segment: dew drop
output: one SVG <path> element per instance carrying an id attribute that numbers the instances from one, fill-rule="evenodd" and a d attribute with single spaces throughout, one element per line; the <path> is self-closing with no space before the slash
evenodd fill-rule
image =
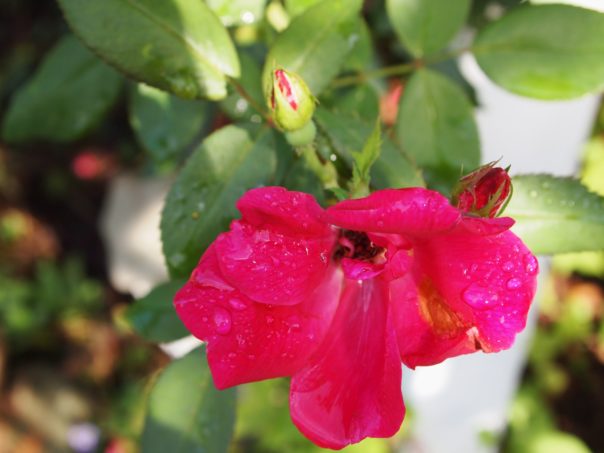
<path id="1" fill-rule="evenodd" d="M 265 319 L 267 324 L 272 324 L 274 322 L 274 318 L 271 316 L 266 316 L 266 318 Z"/>
<path id="2" fill-rule="evenodd" d="M 381 228 L 382 227 L 384 226 L 384 221 L 380 220 L 377 221 L 377 226 Z"/>
<path id="3" fill-rule="evenodd" d="M 213 319 L 217 333 L 223 335 L 227 335 L 231 331 L 232 323 L 231 316 L 229 312 L 225 309 L 221 307 L 216 307 L 214 312 Z"/>
<path id="4" fill-rule="evenodd" d="M 170 263 L 173 267 L 177 267 L 181 265 L 185 260 L 185 256 L 183 254 L 179 253 L 175 253 L 169 257 L 169 261 Z"/>
<path id="5" fill-rule="evenodd" d="M 512 290 L 520 288 L 522 286 L 522 282 L 520 279 L 516 278 L 512 278 L 508 280 L 506 284 L 507 289 Z"/>
<path id="6" fill-rule="evenodd" d="M 462 297 L 465 302 L 472 307 L 481 310 L 490 309 L 498 299 L 498 294 L 487 286 L 487 282 L 483 284 L 475 282 L 468 286 L 462 293 Z"/>
<path id="7" fill-rule="evenodd" d="M 241 114 L 247 111 L 249 103 L 244 99 L 238 99 L 236 102 L 235 106 L 235 110 L 236 112 Z"/>
<path id="8" fill-rule="evenodd" d="M 241 21 L 245 24 L 250 24 L 254 22 L 255 20 L 255 16 L 253 12 L 249 11 L 246 11 L 241 14 Z"/>
<path id="9" fill-rule="evenodd" d="M 229 300 L 229 304 L 234 310 L 238 311 L 242 311 L 246 309 L 247 308 L 247 304 L 243 301 L 237 298 L 233 298 Z"/>
<path id="10" fill-rule="evenodd" d="M 289 326 L 288 330 L 291 331 L 295 331 L 300 330 L 301 325 L 300 324 L 300 320 L 298 316 L 295 315 L 291 315 L 287 320 L 288 326 Z"/>
<path id="11" fill-rule="evenodd" d="M 538 269 L 538 263 L 537 259 L 531 254 L 529 253 L 524 257 L 525 271 L 531 275 L 535 275 L 537 273 Z"/>
<path id="12" fill-rule="evenodd" d="M 514 268 L 514 263 L 511 261 L 506 261 L 502 266 L 503 270 L 506 272 L 511 272 Z"/>
<path id="13" fill-rule="evenodd" d="M 538 194 L 536 190 L 532 190 L 529 192 L 529 196 L 532 198 L 537 198 Z"/>
<path id="14" fill-rule="evenodd" d="M 232 352 L 228 354 L 228 356 L 230 359 L 234 359 L 236 356 L 237 355 L 233 352 Z"/>

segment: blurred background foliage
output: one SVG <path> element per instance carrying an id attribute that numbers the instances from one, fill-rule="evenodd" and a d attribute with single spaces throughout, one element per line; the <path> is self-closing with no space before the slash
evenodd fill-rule
<path id="1" fill-rule="evenodd" d="M 26 452 L 61 451 L 129 453 L 138 451 L 146 414 L 148 392 L 169 360 L 154 342 L 183 334 L 180 326 L 164 312 L 142 315 L 132 308 L 132 297 L 114 290 L 108 282 L 105 253 L 98 229 L 98 218 L 109 180 L 119 171 L 131 170 L 143 175 L 171 175 L 207 133 L 235 120 L 260 121 L 249 103 L 263 103 L 263 95 L 255 90 L 261 78 L 258 56 L 289 18 L 299 13 L 294 6 L 271 0 L 266 7 L 266 21 L 258 10 L 250 16 L 231 14 L 220 0 L 207 1 L 229 27 L 242 52 L 242 85 L 250 88 L 251 100 L 232 90 L 220 104 L 186 101 L 142 84 L 136 85 L 98 61 L 76 40 L 64 37 L 68 30 L 56 3 L 33 0 L 0 0 L 0 110 L 4 126 L 0 155 L 0 452 Z M 507 453 L 575 453 L 604 451 L 604 254 L 591 252 L 556 256 L 542 299 L 538 327 L 522 383 L 510 410 L 509 427 L 502 439 L 482 432 L 483 442 L 496 443 Z M 275 380 L 242 386 L 237 392 L 239 404 L 232 453 L 311 452 L 321 450 L 300 435 L 289 419 L 287 381 Z M 392 125 L 396 116 L 396 98 L 404 88 L 394 81 L 374 81 L 357 90 L 345 87 L 322 105 L 372 120 L 379 111 L 384 124 Z M 380 1 L 366 1 L 365 14 L 375 40 L 374 46 L 383 65 L 410 59 L 395 37 Z M 579 170 L 582 182 L 604 196 L 604 108 Z M 344 451 L 375 453 L 395 451 L 402 443 L 412 441 L 413 412 L 411 407 L 401 433 L 389 440 L 368 440 Z M 482 26 L 519 0 L 475 1 L 472 7 L 470 25 Z M 52 72 L 46 59 L 53 48 L 54 65 L 74 64 L 73 79 L 67 81 L 33 76 L 40 67 Z M 5 116 L 16 96 L 37 114 L 24 130 L 18 112 Z M 362 49 L 346 63 L 352 68 L 364 65 L 368 58 Z M 87 112 L 76 121 L 69 120 L 66 101 Z M 456 65 L 442 64 L 436 69 L 461 81 Z M 432 174 L 432 185 L 437 186 L 450 176 Z M 319 125 L 331 121 L 328 113 L 319 114 Z M 463 88 L 472 99 L 471 88 L 465 83 Z M 150 295 L 145 301 L 152 306 L 155 299 Z M 71 83 L 82 83 L 76 93 Z M 52 47 L 60 41 L 64 51 Z M 91 82 L 81 79 L 82 69 Z"/>

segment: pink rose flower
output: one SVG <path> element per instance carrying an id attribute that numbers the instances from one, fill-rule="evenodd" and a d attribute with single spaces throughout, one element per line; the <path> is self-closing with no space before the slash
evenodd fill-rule
<path id="1" fill-rule="evenodd" d="M 252 189 L 237 204 L 242 216 L 207 249 L 187 284 L 175 296 L 175 307 L 182 321 L 193 334 L 207 343 L 207 356 L 216 386 L 221 389 L 242 383 L 291 375 L 290 408 L 292 419 L 300 431 L 319 446 L 339 449 L 368 437 L 390 437 L 398 431 L 405 412 L 401 389 L 401 362 L 411 367 L 434 364 L 450 357 L 479 350 L 494 352 L 510 347 L 517 332 L 524 328 L 527 312 L 536 288 L 537 260 L 515 235 L 508 231 L 514 221 L 508 218 L 489 219 L 468 216 L 452 206 L 440 193 L 421 188 L 380 190 L 365 198 L 344 201 L 324 211 L 310 195 L 275 187 Z"/>

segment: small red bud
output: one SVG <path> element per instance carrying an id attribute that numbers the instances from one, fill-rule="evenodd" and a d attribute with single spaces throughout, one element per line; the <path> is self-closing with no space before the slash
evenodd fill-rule
<path id="1" fill-rule="evenodd" d="M 315 109 L 315 100 L 303 79 L 298 75 L 284 69 L 275 69 L 272 73 L 272 83 L 267 101 L 275 123 L 280 129 L 287 132 L 294 131 L 301 129 L 310 122 Z"/>
<path id="2" fill-rule="evenodd" d="M 511 195 L 511 179 L 506 169 L 499 167 L 494 167 L 495 161 L 482 167 L 463 177 L 454 191 L 453 202 L 461 211 L 478 215 L 482 217 L 495 217 Z"/>

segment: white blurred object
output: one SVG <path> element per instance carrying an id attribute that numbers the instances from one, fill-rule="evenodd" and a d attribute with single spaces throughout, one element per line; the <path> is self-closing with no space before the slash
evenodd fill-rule
<path id="1" fill-rule="evenodd" d="M 563 4 L 567 4 L 586 8 L 591 9 L 598 11 L 604 12 L 604 0 L 530 0 L 531 3 L 536 4 L 556 3 Z"/>
<path id="2" fill-rule="evenodd" d="M 502 433 L 506 424 L 508 407 L 516 391 L 536 321 L 537 307 L 533 304 L 525 331 L 518 335 L 515 344 L 510 350 L 495 354 L 480 353 L 451 359 L 433 367 L 419 368 L 414 371 L 404 369 L 403 384 L 405 400 L 414 411 L 412 439 L 403 449 L 406 453 L 488 453 L 497 451 L 497 445 L 487 445 L 480 440 L 480 432 Z M 475 88 L 479 101 L 477 116 L 484 163 L 501 158 L 501 166 L 511 165 L 512 174 L 542 172 L 560 175 L 573 175 L 578 165 L 578 158 L 590 133 L 598 105 L 598 96 L 587 96 L 575 100 L 555 102 L 528 99 L 507 92 L 489 80 L 471 55 L 464 55 L 460 62 L 462 73 Z M 547 261 L 541 260 L 542 276 L 547 271 Z"/>
<path id="3" fill-rule="evenodd" d="M 190 334 L 189 336 L 168 343 L 164 343 L 160 344 L 161 349 L 169 356 L 174 359 L 176 359 L 184 356 L 202 344 L 200 340 Z"/>
<path id="4" fill-rule="evenodd" d="M 161 211 L 165 197 L 170 185 L 171 181 L 166 179 L 146 179 L 128 175 L 121 175 L 111 180 L 108 196 L 101 217 L 101 230 L 108 255 L 109 277 L 112 285 L 120 291 L 132 294 L 136 299 L 145 295 L 160 282 L 166 281 L 168 277 L 162 253 L 159 227 Z"/>

